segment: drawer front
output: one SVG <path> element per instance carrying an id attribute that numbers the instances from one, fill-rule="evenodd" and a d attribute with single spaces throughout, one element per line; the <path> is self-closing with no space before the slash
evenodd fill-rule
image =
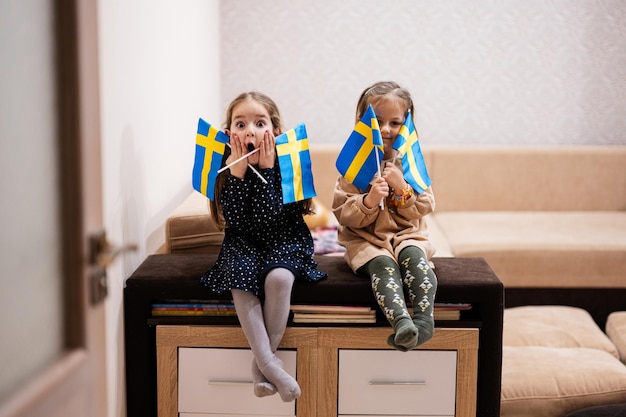
<path id="1" fill-rule="evenodd" d="M 213 416 L 224 414 L 232 415 L 277 416 L 295 416 L 295 402 L 286 403 L 282 401 L 279 395 L 260 398 L 254 395 L 251 374 L 251 367 L 253 356 L 250 349 L 199 348 L 179 348 L 178 353 L 179 378 L 178 385 L 179 412 L 183 415 L 187 413 L 207 414 Z M 295 377 L 296 373 L 296 351 L 278 350 L 277 355 L 283 362 L 285 370 L 291 375 Z"/>
<path id="2" fill-rule="evenodd" d="M 442 416 L 455 415 L 457 351 L 439 351 L 417 350 L 402 352 L 391 350 L 343 350 L 339 350 L 339 366 L 338 409 L 340 415 L 369 415 Z"/>

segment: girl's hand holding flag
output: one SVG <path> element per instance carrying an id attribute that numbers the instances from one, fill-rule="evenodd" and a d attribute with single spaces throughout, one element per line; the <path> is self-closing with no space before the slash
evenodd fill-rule
<path id="1" fill-rule="evenodd" d="M 386 162 L 384 167 L 382 171 L 382 176 L 386 181 L 391 189 L 395 190 L 398 192 L 408 187 L 408 185 L 404 178 L 404 175 L 401 169 L 396 166 L 393 162 Z"/>
<path id="2" fill-rule="evenodd" d="M 266 131 L 263 139 L 259 147 L 255 149 L 252 144 L 245 145 L 240 139 L 238 135 L 234 133 L 231 134 L 230 141 L 231 153 L 226 161 L 226 165 L 217 172 L 221 172 L 226 169 L 230 169 L 230 174 L 240 179 L 244 178 L 247 168 L 250 167 L 259 175 L 253 167 L 248 163 L 247 158 L 255 153 L 260 152 L 258 162 L 259 168 L 264 169 L 270 168 L 274 166 L 276 154 L 275 149 L 275 140 L 274 136 L 270 131 Z"/>
<path id="3" fill-rule="evenodd" d="M 276 155 L 276 141 L 274 135 L 270 131 L 266 131 L 263 139 L 259 147 L 260 151 L 259 161 L 258 166 L 262 169 L 272 168 L 274 166 Z"/>
<path id="4" fill-rule="evenodd" d="M 371 187 L 368 193 L 365 195 L 363 203 L 369 208 L 373 208 L 377 205 L 383 207 L 381 202 L 389 195 L 390 190 L 389 186 L 387 182 L 384 178 L 379 176 L 374 179 L 371 184 Z"/>
<path id="5" fill-rule="evenodd" d="M 239 138 L 238 135 L 233 133 L 230 137 L 230 143 L 231 153 L 226 161 L 226 165 L 230 170 L 230 174 L 238 178 L 243 179 L 248 167 L 247 158 L 245 157 L 249 153 L 247 148 Z"/>
<path id="6" fill-rule="evenodd" d="M 221 168 L 216 172 L 219 173 L 244 160 L 249 156 L 259 151 L 260 147 L 255 149 L 250 143 L 246 148 L 248 152 L 230 162 L 225 166 Z M 259 178 L 263 182 L 267 185 L 267 180 L 248 162 L 247 165 Z M 231 143 L 226 144 L 232 149 Z M 228 158 L 227 161 L 228 161 L 232 158 Z M 242 176 L 237 178 L 243 178 Z M 232 134 L 235 136 L 237 134 Z"/>

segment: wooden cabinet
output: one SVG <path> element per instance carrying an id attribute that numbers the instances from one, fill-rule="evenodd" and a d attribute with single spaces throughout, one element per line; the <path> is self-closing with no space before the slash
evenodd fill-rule
<path id="1" fill-rule="evenodd" d="M 288 328 L 278 352 L 287 359 L 286 370 L 295 374 L 303 393 L 295 403 L 282 403 L 278 396 L 260 399 L 253 396 L 249 370 L 252 357 L 244 335 L 239 326 L 209 326 L 159 325 L 156 329 L 158 417 L 192 416 L 213 417 L 232 416 L 258 416 L 262 415 L 310 417 L 334 417 L 342 415 L 394 416 L 441 416 L 476 417 L 479 330 L 472 328 L 437 328 L 434 337 L 428 342 L 411 352 L 399 352 L 386 345 L 386 339 L 391 330 L 383 327 L 324 327 Z M 211 387 L 209 382 L 211 371 L 218 380 L 218 387 Z M 226 376 L 223 370 L 234 361 L 238 363 Z M 290 368 L 290 360 L 296 368 Z"/>
<path id="2" fill-rule="evenodd" d="M 229 296 L 210 293 L 198 279 L 216 259 L 216 255 L 164 254 L 149 256 L 126 281 L 124 302 L 127 415 L 134 417 L 174 416 L 178 414 L 178 365 L 180 348 L 247 349 L 247 342 L 235 317 L 228 321 L 207 317 L 159 317 L 152 315 L 151 307 L 155 303 L 225 299 Z M 434 258 L 438 282 L 436 301 L 442 303 L 471 303 L 471 311 L 463 312 L 460 321 L 436 321 L 437 330 L 432 340 L 416 349 L 456 353 L 455 410 L 457 416 L 499 417 L 500 412 L 503 292 L 502 284 L 482 258 Z M 295 412 L 298 417 L 338 416 L 340 392 L 339 382 L 341 361 L 344 351 L 365 350 L 374 354 L 379 350 L 392 352 L 402 358 L 409 352 L 396 352 L 385 343 L 391 329 L 383 317 L 370 327 L 352 326 L 324 327 L 290 324 L 280 349 L 296 354 L 296 375 L 304 394 L 295 403 Z M 342 258 L 318 256 L 318 268 L 330 274 L 327 280 L 313 283 L 296 281 L 291 299 L 294 304 L 369 305 L 376 309 L 369 282 L 353 274 Z"/>

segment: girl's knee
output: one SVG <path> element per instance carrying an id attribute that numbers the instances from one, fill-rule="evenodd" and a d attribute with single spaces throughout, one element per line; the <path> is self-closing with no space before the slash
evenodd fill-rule
<path id="1" fill-rule="evenodd" d="M 398 266 L 397 262 L 392 258 L 388 256 L 381 255 L 376 257 L 372 259 L 362 267 L 362 271 L 371 277 L 374 273 L 379 274 L 384 271 L 397 270 Z"/>
<path id="2" fill-rule="evenodd" d="M 265 288 L 266 292 L 274 290 L 279 290 L 288 289 L 290 292 L 295 278 L 292 272 L 287 269 L 283 268 L 274 268 L 268 272 L 265 281 Z"/>
<path id="3" fill-rule="evenodd" d="M 427 258 L 424 252 L 419 247 L 415 246 L 408 246 L 401 250 L 398 256 L 399 260 L 399 264 L 407 258 L 415 259 L 418 263 L 421 258 L 422 259 L 426 260 Z"/>

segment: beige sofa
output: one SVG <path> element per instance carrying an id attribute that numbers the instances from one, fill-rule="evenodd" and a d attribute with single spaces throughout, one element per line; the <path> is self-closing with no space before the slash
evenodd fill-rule
<path id="1" fill-rule="evenodd" d="M 523 287 L 550 288 L 586 287 L 603 288 L 626 287 L 626 147 L 611 147 L 507 148 L 427 148 L 424 153 L 437 203 L 435 212 L 429 219 L 431 237 L 437 248 L 436 256 L 484 257 L 507 288 Z M 206 198 L 193 191 L 190 196 L 167 220 L 165 250 L 172 253 L 197 253 L 218 252 L 222 235 L 210 222 Z M 321 218 L 309 219 L 311 226 L 333 224 L 332 215 L 327 216 L 332 204 L 332 195 L 337 173 L 334 163 L 340 147 L 312 146 L 311 153 L 316 188 L 323 213 Z"/>

